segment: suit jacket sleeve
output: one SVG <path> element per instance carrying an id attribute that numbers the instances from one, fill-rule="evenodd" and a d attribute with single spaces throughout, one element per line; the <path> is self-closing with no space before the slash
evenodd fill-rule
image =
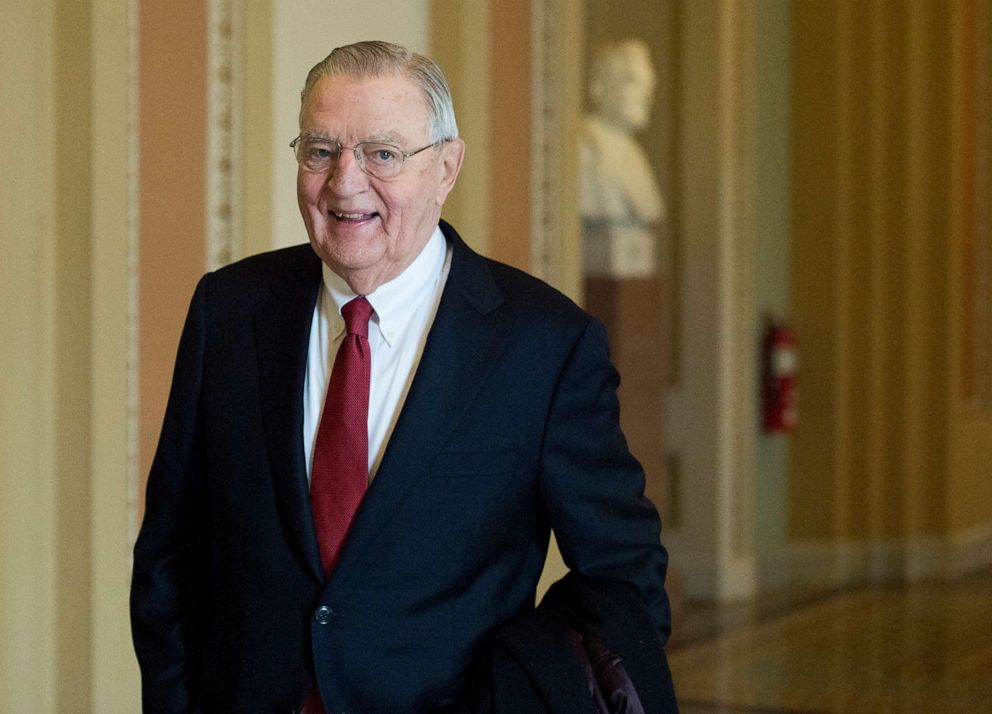
<path id="1" fill-rule="evenodd" d="M 205 540 L 204 518 L 206 499 L 198 410 L 204 347 L 204 318 L 205 284 L 202 280 L 194 295 L 180 342 L 172 386 L 158 447 L 148 479 L 144 520 L 135 548 L 131 595 L 132 635 L 142 674 L 143 708 L 145 712 L 198 712 L 196 685 L 191 673 L 198 671 L 199 639 L 205 636 L 209 589 L 206 585 L 209 548 Z"/>
<path id="2" fill-rule="evenodd" d="M 644 497 L 644 472 L 629 451 L 619 425 L 619 406 L 616 394 L 619 377 L 609 360 L 605 330 L 600 322 L 591 320 L 576 342 L 561 372 L 545 433 L 542 454 L 542 495 L 564 560 L 570 569 L 590 578 L 621 581 L 632 585 L 651 615 L 664 643 L 670 632 L 670 610 L 664 589 L 667 555 L 660 542 L 660 522 L 655 507 Z"/>

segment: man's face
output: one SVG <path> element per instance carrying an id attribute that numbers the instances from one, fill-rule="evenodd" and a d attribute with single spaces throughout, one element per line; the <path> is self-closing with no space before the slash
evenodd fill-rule
<path id="1" fill-rule="evenodd" d="M 406 159 L 398 176 L 386 179 L 373 177 L 363 172 L 350 149 L 343 150 L 337 163 L 324 173 L 313 173 L 299 167 L 297 183 L 298 204 L 313 247 L 318 256 L 358 294 L 368 294 L 401 273 L 420 253 L 439 221 L 442 205 L 456 180 L 464 150 L 463 143 L 457 139 Z M 422 94 L 416 85 L 404 77 L 357 78 L 345 76 L 324 76 L 313 87 L 302 108 L 300 119 L 301 134 L 335 140 L 348 148 L 369 140 L 393 144 L 406 153 L 430 143 L 427 113 Z"/>

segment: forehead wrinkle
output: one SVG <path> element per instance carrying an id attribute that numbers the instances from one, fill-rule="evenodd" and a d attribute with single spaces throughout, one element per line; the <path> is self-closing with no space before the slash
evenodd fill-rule
<path id="1" fill-rule="evenodd" d="M 416 143 L 420 134 L 429 138 L 431 129 L 425 103 L 416 86 L 407 78 L 402 75 L 364 78 L 333 75 L 321 78 L 301 105 L 300 118 L 301 132 L 313 138 L 337 141 L 343 145 L 353 140 L 354 144 L 365 142 L 389 143 L 401 147 L 411 142 Z M 399 129 L 392 125 L 395 118 L 389 118 L 393 113 L 393 102 L 406 101 L 411 98 L 423 112 L 424 127 L 406 125 L 407 113 Z M 354 102 L 353 92 L 367 83 L 375 85 L 381 81 L 392 79 L 402 80 L 398 91 L 395 87 L 363 97 L 364 102 Z M 336 121 L 345 122 L 337 127 L 324 123 L 330 113 Z M 380 102 L 387 99 L 386 116 L 382 116 L 383 106 Z M 334 135 L 316 127 L 336 130 Z M 330 85 L 338 85 L 332 93 Z M 368 131 L 359 135 L 356 130 Z M 341 134 L 342 128 L 347 133 Z"/>
<path id="2" fill-rule="evenodd" d="M 380 143 L 385 143 L 398 144 L 404 139 L 397 131 L 384 131 L 369 135 L 365 141 Z"/>

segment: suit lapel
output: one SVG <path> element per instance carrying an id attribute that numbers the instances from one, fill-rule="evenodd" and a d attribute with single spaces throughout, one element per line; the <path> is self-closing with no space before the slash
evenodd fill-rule
<path id="1" fill-rule="evenodd" d="M 273 279 L 270 286 L 274 296 L 255 313 L 255 335 L 259 375 L 261 404 L 266 441 L 275 490 L 286 525 L 300 547 L 303 559 L 321 583 L 324 579 L 311 513 L 303 441 L 303 392 L 310 328 L 320 280 L 320 260 L 307 248 L 304 257 L 288 276 L 283 272 Z"/>
<path id="2" fill-rule="evenodd" d="M 453 245 L 452 263 L 448 279 L 415 376 L 375 478 L 358 512 L 347 544 L 335 569 L 335 577 L 342 579 L 352 572 L 359 574 L 364 553 L 374 545 L 375 538 L 386 531 L 394 514 L 449 437 L 495 362 L 511 326 L 511 316 L 506 309 L 499 310 L 503 299 L 484 260 L 465 246 L 451 227 L 442 221 L 442 228 Z"/>

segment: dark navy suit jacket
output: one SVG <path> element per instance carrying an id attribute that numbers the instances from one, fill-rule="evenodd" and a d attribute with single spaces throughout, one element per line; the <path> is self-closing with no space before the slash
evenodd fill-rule
<path id="1" fill-rule="evenodd" d="M 321 276 L 320 261 L 306 244 L 253 257 L 204 276 L 195 292 L 182 336 L 162 433 L 148 482 L 145 517 L 135 549 L 131 600 L 133 639 L 142 671 L 144 709 L 149 712 L 292 712 L 316 681 L 329 712 L 427 712 L 450 706 L 466 693 L 466 673 L 493 628 L 531 610 L 552 527 L 567 566 L 587 577 L 625 582 L 635 590 L 664 640 L 669 628 L 669 608 L 663 587 L 667 556 L 660 543 L 658 514 L 643 494 L 643 475 L 618 426 L 617 374 L 609 362 L 603 326 L 540 280 L 475 254 L 442 222 L 453 254 L 449 276 L 417 372 L 381 462 L 330 579 L 321 570 L 309 502 L 302 432 L 303 385 L 310 325 Z"/>

